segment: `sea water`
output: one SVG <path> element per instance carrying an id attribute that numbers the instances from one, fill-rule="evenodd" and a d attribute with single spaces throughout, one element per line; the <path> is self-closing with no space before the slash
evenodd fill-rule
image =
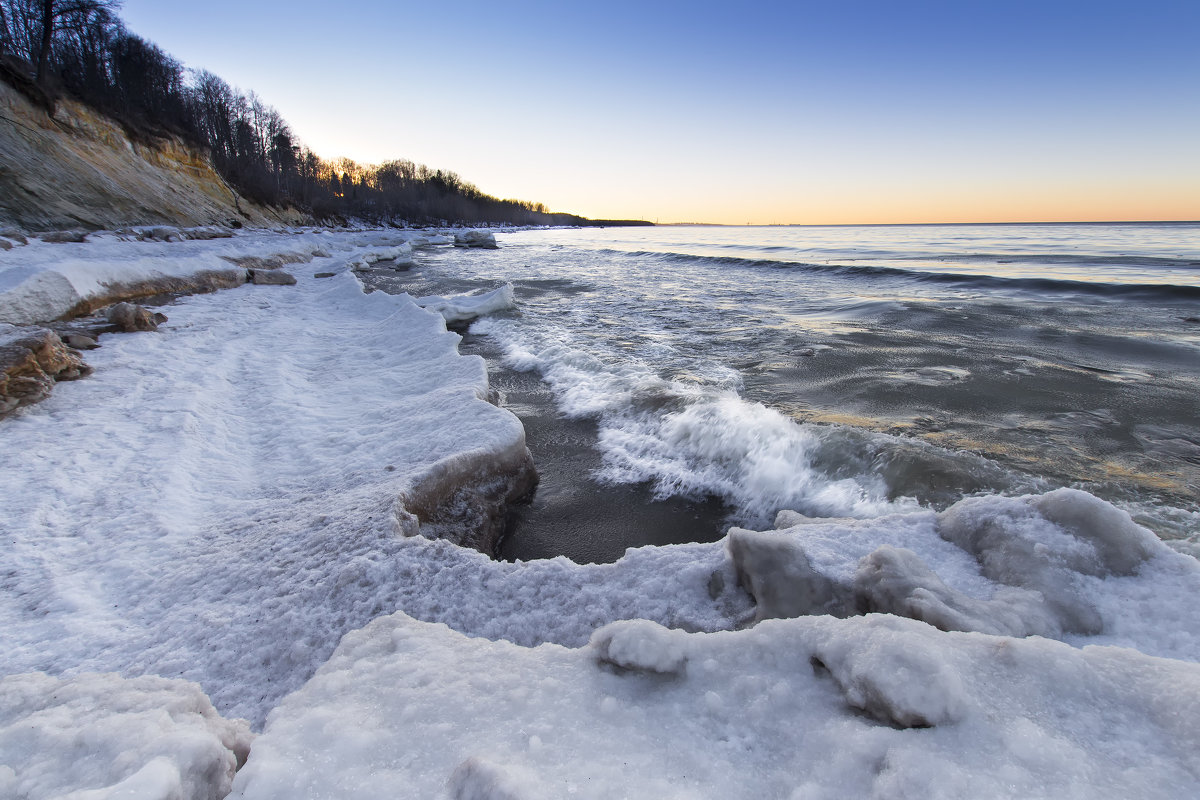
<path id="1" fill-rule="evenodd" d="M 715 539 L 730 524 L 766 527 L 781 508 L 812 516 L 868 517 L 905 507 L 942 507 L 971 494 L 1017 494 L 1067 486 L 1082 488 L 1124 507 L 1163 538 L 1183 543 L 1200 537 L 1200 223 L 746 227 L 692 226 L 524 231 L 499 235 L 498 251 L 425 251 L 393 287 L 418 295 L 481 291 L 512 283 L 518 308 L 474 323 L 465 344 L 491 357 L 500 398 L 524 419 L 551 507 L 541 526 L 517 515 L 503 553 L 515 559 L 563 554 L 581 560 L 613 560 L 629 545 Z"/>

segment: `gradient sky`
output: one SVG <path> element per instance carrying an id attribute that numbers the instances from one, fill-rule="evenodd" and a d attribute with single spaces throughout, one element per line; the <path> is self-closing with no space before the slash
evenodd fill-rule
<path id="1" fill-rule="evenodd" d="M 277 108 L 303 142 L 324 158 L 346 156 L 367 164 L 400 157 L 455 171 L 490 194 L 535 201 L 590 217 L 735 223 L 841 223 L 1200 219 L 1200 1 L 855 0 L 730 3 L 609 0 L 603 3 L 208 0 L 201 5 L 154 0 L 124 0 L 122 14 L 129 27 L 193 68 L 206 68 Z"/>

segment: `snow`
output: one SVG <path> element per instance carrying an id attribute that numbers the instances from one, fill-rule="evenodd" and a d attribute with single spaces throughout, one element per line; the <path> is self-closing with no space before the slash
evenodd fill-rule
<path id="1" fill-rule="evenodd" d="M 104 283 L 299 253 L 312 261 L 285 265 L 296 286 L 252 286 L 178 299 L 157 331 L 109 336 L 87 357 L 96 372 L 0 423 L 0 616 L 3 725 L 40 715 L 49 733 L 1 747 L 0 796 L 177 797 L 204 783 L 219 797 L 229 752 L 243 751 L 249 735 L 239 722 L 222 723 L 204 703 L 263 732 L 235 781 L 234 797 L 723 797 L 1194 796 L 1199 792 L 1200 564 L 1160 542 L 1121 511 L 1081 491 L 965 499 L 941 513 L 890 500 L 862 479 L 817 483 L 803 465 L 817 442 L 773 439 L 776 411 L 715 400 L 692 411 L 729 424 L 703 425 L 681 412 L 639 442 L 635 420 L 623 429 L 626 466 L 688 485 L 832 517 L 780 512 L 774 531 L 732 529 L 723 542 L 634 549 L 613 565 L 577 565 L 565 559 L 505 564 L 436 536 L 464 533 L 428 512 L 460 503 L 457 488 L 502 482 L 526 466 L 524 431 L 514 415 L 489 403 L 484 361 L 460 355 L 444 311 L 487 313 L 513 308 L 511 286 L 484 295 L 422 299 L 363 292 L 354 265 L 420 254 L 451 239 L 421 231 L 247 232 L 215 240 L 126 241 L 103 233 L 82 244 L 33 243 L 0 254 L 0 307 L 43 318 L 69 298 L 105 291 Z M 749 466 L 743 474 L 707 471 L 732 453 Z M 110 741 L 68 735 L 94 726 L 115 732 Z M 173 733 L 164 719 L 209 733 Z M 29 287 L 68 285 L 58 296 Z M 600 403 L 602 382 L 584 394 Z"/>
<path id="2" fill-rule="evenodd" d="M 60 385 L 49 399 L 0 424 L 0 533 L 7 544 L 0 552 L 0 629 L 5 630 L 0 672 L 156 674 L 198 682 L 222 713 L 261 722 L 281 697 L 304 683 L 347 632 L 398 609 L 480 635 L 534 645 L 548 640 L 581 646 L 596 627 L 615 619 L 639 617 L 705 630 L 724 628 L 751 611 L 719 549 L 692 546 L 639 552 L 621 564 L 581 568 L 562 559 L 524 565 L 502 564 L 451 543 L 404 536 L 425 528 L 410 510 L 448 487 L 490 480 L 525 463 L 524 431 L 515 416 L 486 402 L 486 367 L 481 358 L 457 355 L 458 335 L 446 331 L 443 319 L 402 297 L 364 293 L 347 264 L 388 233 L 248 237 L 240 252 L 263 255 L 318 242 L 334 254 L 291 269 L 300 282 L 294 287 L 251 286 L 179 299 L 156 332 L 107 336 L 87 358 L 96 371 L 89 380 Z M 706 588 L 713 572 L 727 573 L 728 591 L 714 599 Z M 91 252 L 95 261 L 111 258 L 114 249 L 102 243 Z M 136 257 L 146 243 L 119 243 Z M 232 240 L 205 243 L 225 252 Z"/>
<path id="3" fill-rule="evenodd" d="M 1022 798 L 1187 797 L 1200 790 L 1200 665 L 1153 658 L 1119 648 L 1073 648 L 1053 641 L 941 632 L 920 622 L 880 615 L 840 620 L 826 616 L 767 621 L 747 631 L 712 633 L 669 631 L 645 622 L 618 622 L 601 630 L 591 645 L 573 650 L 548 644 L 534 649 L 470 637 L 396 613 L 349 635 L 311 681 L 276 708 L 230 795 L 241 800 L 308 798 L 671 798 L 1018 797 Z M 610 662 L 616 641 L 638 654 L 617 668 Z"/>
<path id="4" fill-rule="evenodd" d="M 66 798 L 73 800 L 145 799 L 218 800 L 229 792 L 236 768 L 244 761 L 253 738 L 245 721 L 221 719 L 197 684 L 149 676 L 127 679 L 112 674 L 89 674 L 61 680 L 37 672 L 0 678 L 0 796 L 23 800 Z"/>

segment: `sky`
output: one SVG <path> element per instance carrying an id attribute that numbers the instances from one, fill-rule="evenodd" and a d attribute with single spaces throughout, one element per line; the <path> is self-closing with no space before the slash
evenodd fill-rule
<path id="1" fill-rule="evenodd" d="M 489 194 L 537 202 L 589 217 L 739 224 L 811 224 L 1200 219 L 1200 0 L 1089 0 L 794 0 L 790 2 L 462 2 L 208 0 L 200 6 L 161 0 L 124 0 L 120 13 L 129 28 L 194 69 L 207 69 L 278 109 L 302 142 L 324 158 L 348 157 L 365 164 L 401 158 L 456 172 Z"/>

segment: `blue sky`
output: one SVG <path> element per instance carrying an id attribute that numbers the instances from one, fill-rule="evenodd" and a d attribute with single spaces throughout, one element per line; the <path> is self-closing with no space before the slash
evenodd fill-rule
<path id="1" fill-rule="evenodd" d="M 131 28 L 194 68 L 206 68 L 275 106 L 317 154 L 373 162 L 399 157 L 457 171 L 489 193 L 544 202 L 553 208 L 598 217 L 640 217 L 670 221 L 798 223 L 1200 218 L 1200 2 L 805 2 L 752 4 L 652 2 L 563 3 L 207 2 L 200 8 L 153 0 L 126 0 L 122 14 Z"/>

